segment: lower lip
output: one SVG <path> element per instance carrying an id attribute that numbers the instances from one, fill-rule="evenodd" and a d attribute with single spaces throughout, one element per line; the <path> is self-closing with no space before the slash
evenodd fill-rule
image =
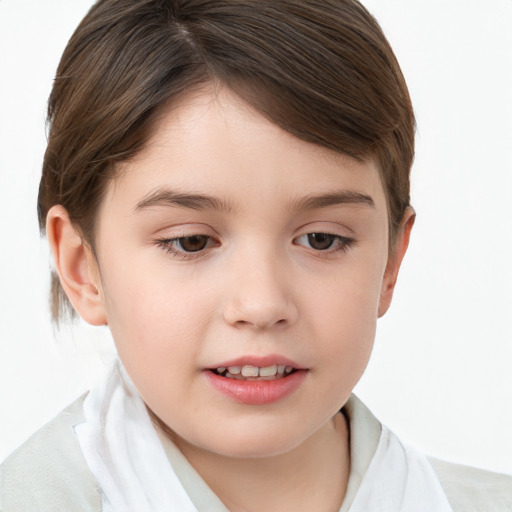
<path id="1" fill-rule="evenodd" d="M 211 385 L 219 392 L 240 403 L 251 405 L 263 405 L 277 402 L 292 394 L 300 385 L 306 376 L 307 370 L 298 370 L 285 377 L 280 378 L 273 380 L 242 380 L 223 377 L 209 370 L 204 371 L 205 376 Z"/>

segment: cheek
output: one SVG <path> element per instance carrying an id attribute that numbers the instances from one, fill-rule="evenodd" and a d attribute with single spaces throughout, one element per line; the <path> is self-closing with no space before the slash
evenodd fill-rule
<path id="1" fill-rule="evenodd" d="M 375 335 L 382 278 L 380 265 L 363 265 L 361 260 L 361 265 L 355 265 L 347 268 L 332 278 L 326 286 L 323 294 L 317 295 L 316 299 L 312 304 L 312 314 L 318 319 L 314 323 L 317 331 L 311 334 L 313 339 L 324 339 L 325 343 L 322 357 L 327 359 L 332 369 L 330 375 L 334 386 L 340 386 L 340 379 L 351 386 L 355 385 L 366 367 L 373 345 Z"/>
<path id="2" fill-rule="evenodd" d="M 173 418 L 184 402 L 190 403 L 186 414 L 193 414 L 195 409 L 194 388 L 189 385 L 198 369 L 198 361 L 202 350 L 210 312 L 208 306 L 210 299 L 192 292 L 185 287 L 167 285 L 160 279 L 152 281 L 146 272 L 146 279 L 138 281 L 134 279 L 129 282 L 115 282 L 111 279 L 106 289 L 109 326 L 121 360 L 130 377 L 135 384 L 145 403 L 162 418 L 167 419 L 166 414 L 171 414 Z"/>
<path id="3" fill-rule="evenodd" d="M 120 356 L 126 368 L 130 368 L 144 378 L 165 371 L 167 375 L 182 371 L 185 366 L 179 361 L 191 361 L 200 352 L 203 336 L 211 319 L 213 299 L 210 294 L 202 293 L 180 281 L 179 276 L 172 276 L 156 267 L 139 269 L 132 267 L 127 280 L 122 269 L 117 269 L 109 273 L 104 288 L 107 317 L 110 329 Z"/>

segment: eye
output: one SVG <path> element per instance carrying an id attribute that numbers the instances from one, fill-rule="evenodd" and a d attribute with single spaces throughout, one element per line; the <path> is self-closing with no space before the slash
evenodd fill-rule
<path id="1" fill-rule="evenodd" d="M 309 233 L 301 236 L 295 239 L 295 243 L 312 249 L 318 251 L 333 252 L 337 250 L 347 250 L 354 242 L 354 240 L 343 236 L 319 232 L 321 233 Z"/>
<path id="2" fill-rule="evenodd" d="M 182 237 L 174 240 L 175 245 L 184 252 L 197 252 L 205 249 L 209 241 L 209 237 L 202 235 L 194 235 L 192 236 Z"/>
<path id="3" fill-rule="evenodd" d="M 157 244 L 163 248 L 168 252 L 177 256 L 182 257 L 192 256 L 194 253 L 198 253 L 218 244 L 210 236 L 204 235 L 193 235 L 187 236 L 157 240 Z"/>

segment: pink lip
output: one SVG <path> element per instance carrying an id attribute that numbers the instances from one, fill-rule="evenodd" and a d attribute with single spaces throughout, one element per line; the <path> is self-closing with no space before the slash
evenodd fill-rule
<path id="1" fill-rule="evenodd" d="M 275 365 L 282 366 L 289 366 L 299 370 L 305 369 L 291 359 L 275 354 L 264 356 L 254 356 L 250 355 L 244 356 L 231 360 L 222 362 L 218 364 L 210 366 L 209 368 L 214 369 L 221 367 L 242 366 L 256 366 L 261 368 L 268 367 Z"/>
<path id="2" fill-rule="evenodd" d="M 281 400 L 290 395 L 299 388 L 307 373 L 307 370 L 298 370 L 284 377 L 273 380 L 244 380 L 232 379 L 221 376 L 210 370 L 204 370 L 203 373 L 208 382 L 213 388 L 236 402 L 251 405 L 261 405 L 270 404 Z"/>

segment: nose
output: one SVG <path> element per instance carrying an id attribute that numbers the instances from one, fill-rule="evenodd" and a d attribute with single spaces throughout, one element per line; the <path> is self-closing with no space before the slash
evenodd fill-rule
<path id="1" fill-rule="evenodd" d="M 249 256 L 237 258 L 237 263 L 232 264 L 228 270 L 230 277 L 225 281 L 229 283 L 229 297 L 224 306 L 224 318 L 226 322 L 235 327 L 240 328 L 244 327 L 256 330 L 265 330 L 288 326 L 296 322 L 298 315 L 297 305 L 294 299 L 293 289 L 286 263 L 278 261 L 277 253 L 269 251 L 264 255 L 253 250 Z"/>

